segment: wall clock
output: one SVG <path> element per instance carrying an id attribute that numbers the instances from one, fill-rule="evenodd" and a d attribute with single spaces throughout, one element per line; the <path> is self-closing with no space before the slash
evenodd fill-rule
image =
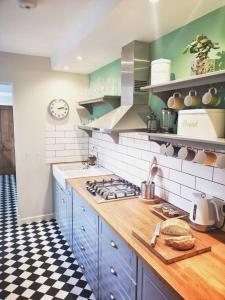
<path id="1" fill-rule="evenodd" d="M 65 100 L 61 99 L 55 99 L 51 101 L 49 105 L 49 111 L 50 115 L 56 119 L 63 119 L 67 117 L 69 112 L 69 106 L 67 102 Z"/>

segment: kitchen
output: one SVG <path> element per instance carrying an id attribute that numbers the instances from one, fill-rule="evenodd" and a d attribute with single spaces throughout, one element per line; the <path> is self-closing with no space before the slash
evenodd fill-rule
<path id="1" fill-rule="evenodd" d="M 176 1 L 172 0 L 74 1 L 25 1 L 3 0 L 0 4 L 0 83 L 11 83 L 13 91 L 13 114 L 15 145 L 16 174 L 0 175 L 1 234 L 1 254 L 0 299 L 224 299 L 225 292 L 224 235 L 225 153 L 224 88 L 225 80 L 224 39 L 225 1 Z M 159 222 L 159 228 L 155 239 L 154 232 Z M 190 247 L 181 250 L 175 247 Z"/>

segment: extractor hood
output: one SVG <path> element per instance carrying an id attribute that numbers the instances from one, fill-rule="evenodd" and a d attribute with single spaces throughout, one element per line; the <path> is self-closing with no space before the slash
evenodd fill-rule
<path id="1" fill-rule="evenodd" d="M 90 123 L 86 127 L 86 129 L 95 130 L 108 133 L 117 132 L 140 131 L 146 129 L 147 115 L 149 114 L 148 99 L 148 92 L 139 90 L 141 87 L 146 86 L 149 80 L 149 68 L 150 64 L 149 53 L 149 44 L 144 42 L 134 41 L 122 48 L 121 65 L 121 105 L 115 109 L 96 120 Z"/>

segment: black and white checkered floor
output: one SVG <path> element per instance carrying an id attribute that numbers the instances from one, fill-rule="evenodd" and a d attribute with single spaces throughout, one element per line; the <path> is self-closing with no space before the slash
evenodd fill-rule
<path id="1" fill-rule="evenodd" d="M 17 226 L 16 184 L 15 176 L 11 175 L 0 175 L 0 299 L 14 300 L 15 299 L 21 300 L 26 299 L 41 300 L 80 299 L 95 299 L 88 284 L 69 247 L 62 235 L 55 220 L 27 225 Z"/>

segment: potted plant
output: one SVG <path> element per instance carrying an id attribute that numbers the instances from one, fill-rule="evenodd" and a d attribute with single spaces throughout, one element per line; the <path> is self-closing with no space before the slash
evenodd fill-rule
<path id="1" fill-rule="evenodd" d="M 189 44 L 186 47 L 183 52 L 183 54 L 190 53 L 190 54 L 194 54 L 196 58 L 195 62 L 192 64 L 191 68 L 192 72 L 196 75 L 204 74 L 215 70 L 215 60 L 213 59 L 209 59 L 209 54 L 212 49 L 218 49 L 220 48 L 218 43 L 215 43 L 211 41 L 208 37 L 202 34 L 201 35 L 197 35 L 195 39 Z"/>

